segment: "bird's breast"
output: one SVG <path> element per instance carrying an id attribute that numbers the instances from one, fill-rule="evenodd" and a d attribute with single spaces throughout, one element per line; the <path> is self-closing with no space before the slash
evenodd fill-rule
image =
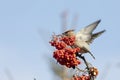
<path id="1" fill-rule="evenodd" d="M 91 39 L 91 35 L 89 34 L 78 34 L 80 35 L 76 35 L 76 39 L 80 40 L 81 41 L 89 41 Z"/>

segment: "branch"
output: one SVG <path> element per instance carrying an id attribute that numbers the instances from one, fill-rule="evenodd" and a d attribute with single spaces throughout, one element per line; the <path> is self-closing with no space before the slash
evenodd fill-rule
<path id="1" fill-rule="evenodd" d="M 94 76 L 91 76 L 90 67 L 89 67 L 87 62 L 85 58 L 85 57 L 80 54 L 77 53 L 77 56 L 83 60 L 86 66 L 86 70 L 87 69 L 90 76 L 90 80 L 94 80 Z"/>

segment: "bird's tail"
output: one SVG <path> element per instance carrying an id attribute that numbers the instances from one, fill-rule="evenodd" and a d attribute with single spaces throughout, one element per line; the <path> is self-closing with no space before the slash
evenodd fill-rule
<path id="1" fill-rule="evenodd" d="M 91 50 L 86 49 L 88 48 L 83 47 L 83 50 L 89 53 L 93 58 L 94 59 L 95 59 L 94 55 L 89 51 Z"/>
<path id="2" fill-rule="evenodd" d="M 95 59 L 94 55 L 89 51 L 88 52 L 93 58 L 94 59 Z"/>

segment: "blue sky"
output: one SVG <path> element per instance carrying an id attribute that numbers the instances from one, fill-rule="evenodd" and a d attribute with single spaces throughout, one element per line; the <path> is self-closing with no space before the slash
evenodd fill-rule
<path id="1" fill-rule="evenodd" d="M 120 50 L 119 46 L 120 36 L 119 38 L 120 30 L 120 9 L 119 11 L 120 4 L 119 6 L 120 1 L 118 0 L 64 0 L 12 0 L 1 0 L 0 3 L 0 80 L 9 80 L 10 74 L 12 75 L 14 80 L 31 80 L 35 77 L 39 80 L 43 79 L 46 80 L 52 80 L 52 76 L 46 56 L 48 56 L 52 57 L 52 52 L 48 43 L 48 41 L 54 31 L 56 34 L 60 33 L 61 22 L 61 18 L 60 16 L 63 11 L 68 11 L 68 28 L 70 28 L 71 24 L 75 14 L 79 14 L 79 18 L 76 30 L 78 31 L 79 30 L 83 27 L 99 19 L 101 19 L 102 20 L 97 29 L 95 30 L 98 31 L 104 29 L 108 30 L 107 31 L 106 33 L 94 41 L 94 42 L 91 46 L 91 50 L 94 54 L 96 58 L 96 60 L 95 61 L 91 60 L 92 63 L 98 67 L 100 71 L 100 75 L 102 75 L 102 71 L 103 71 L 106 65 L 110 65 L 109 71 L 108 74 L 105 79 L 108 80 L 114 80 L 119 78 L 120 70 Z M 100 80 L 100 77 L 97 78 Z"/>

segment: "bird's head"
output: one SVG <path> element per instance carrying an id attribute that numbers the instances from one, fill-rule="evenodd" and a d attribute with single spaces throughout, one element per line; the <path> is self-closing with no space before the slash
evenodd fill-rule
<path id="1" fill-rule="evenodd" d="M 62 35 L 69 36 L 73 36 L 75 34 L 73 28 L 72 30 L 68 30 L 63 33 L 62 34 Z"/>

